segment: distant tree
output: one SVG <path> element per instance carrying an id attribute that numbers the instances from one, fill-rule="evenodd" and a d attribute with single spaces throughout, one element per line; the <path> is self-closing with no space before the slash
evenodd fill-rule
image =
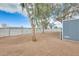
<path id="1" fill-rule="evenodd" d="M 43 31 L 41 32 L 44 32 L 44 29 L 46 29 L 49 23 L 49 18 L 52 14 L 52 8 L 53 10 L 52 5 L 53 4 L 45 3 L 46 4 L 42 3 L 38 4 L 39 3 L 35 4 L 35 8 L 36 6 L 35 11 L 35 17 L 36 17 L 39 22 L 40 20 L 41 27 L 42 25 L 42 29 Z M 37 23 L 38 25 L 38 22 Z"/>
<path id="2" fill-rule="evenodd" d="M 1 24 L 1 27 L 6 28 L 7 26 L 7 24 Z"/>

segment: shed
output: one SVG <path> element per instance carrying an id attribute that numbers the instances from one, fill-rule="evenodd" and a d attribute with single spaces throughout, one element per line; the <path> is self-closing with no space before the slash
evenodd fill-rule
<path id="1" fill-rule="evenodd" d="M 63 21 L 63 25 L 62 34 L 62 38 L 65 39 L 72 40 L 79 41 L 79 19 L 74 19 L 76 20 L 67 20 Z"/>

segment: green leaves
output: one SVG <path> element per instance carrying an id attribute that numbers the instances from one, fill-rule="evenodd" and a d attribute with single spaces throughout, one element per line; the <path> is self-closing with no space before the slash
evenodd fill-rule
<path id="1" fill-rule="evenodd" d="M 47 4 L 42 3 L 38 4 L 35 4 L 35 16 L 39 18 L 45 17 L 43 18 L 48 18 L 49 14 L 50 16 L 52 12 L 52 9 L 51 4 Z"/>
<path id="2" fill-rule="evenodd" d="M 34 11 L 35 13 L 35 19 L 37 23 L 35 24 L 39 25 L 37 24 L 41 25 L 46 28 L 48 26 L 48 22 L 49 23 L 47 18 L 51 17 L 52 13 L 52 4 L 46 3 L 38 3 L 36 4 L 35 5 Z M 38 21 L 37 22 L 37 20 L 38 20 Z M 40 23 L 40 21 L 41 21 L 41 22 Z"/>

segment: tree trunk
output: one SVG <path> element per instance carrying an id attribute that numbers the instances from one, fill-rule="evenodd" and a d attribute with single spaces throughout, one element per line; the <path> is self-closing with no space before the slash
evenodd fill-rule
<path id="1" fill-rule="evenodd" d="M 43 19 L 41 19 L 42 31 L 42 33 L 46 32 L 44 30 L 44 26 Z"/>
<path id="2" fill-rule="evenodd" d="M 35 24 L 34 26 L 33 19 L 31 23 L 32 29 L 32 41 L 36 41 L 35 29 Z"/>
<path id="3" fill-rule="evenodd" d="M 44 25 L 42 25 L 43 29 L 42 27 L 43 30 L 42 33 L 46 32 L 44 30 Z"/>

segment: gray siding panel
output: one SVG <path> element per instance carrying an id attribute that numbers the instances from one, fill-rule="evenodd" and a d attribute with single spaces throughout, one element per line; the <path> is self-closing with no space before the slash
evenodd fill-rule
<path id="1" fill-rule="evenodd" d="M 75 20 L 63 21 L 63 37 L 64 39 L 77 40 L 79 41 L 79 20 L 77 20 L 79 19 Z"/>

